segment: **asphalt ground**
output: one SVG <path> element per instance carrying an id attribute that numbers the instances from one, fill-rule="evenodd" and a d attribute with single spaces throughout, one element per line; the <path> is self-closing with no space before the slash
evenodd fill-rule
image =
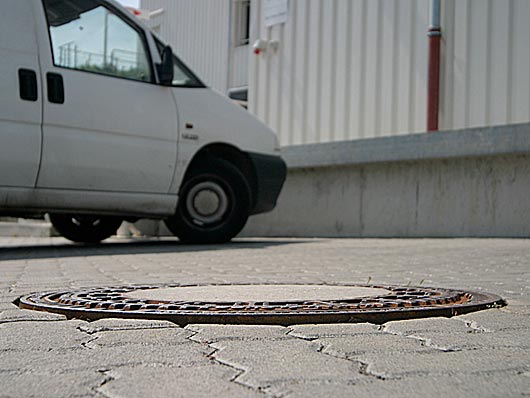
<path id="1" fill-rule="evenodd" d="M 530 240 L 486 239 L 243 239 L 221 246 L 185 246 L 174 240 L 110 240 L 100 246 L 86 247 L 73 245 L 60 238 L 0 238 L 0 397 L 385 397 L 526 397 L 530 396 Z M 189 325 L 183 328 L 169 322 L 107 319 L 89 323 L 52 314 L 19 309 L 11 303 L 20 296 L 31 292 L 135 284 L 194 283 L 338 283 L 354 283 L 416 285 L 483 291 L 500 295 L 508 301 L 508 306 L 455 317 L 389 322 L 383 325 L 367 324 L 345 324 L 277 326 Z"/>

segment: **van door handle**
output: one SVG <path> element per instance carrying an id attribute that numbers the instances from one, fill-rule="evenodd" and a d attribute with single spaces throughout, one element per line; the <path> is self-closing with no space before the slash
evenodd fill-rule
<path id="1" fill-rule="evenodd" d="M 19 95 L 22 100 L 30 101 L 34 102 L 38 100 L 38 92 L 37 79 L 36 72 L 32 70 L 26 69 L 18 69 L 19 85 Z"/>
<path id="2" fill-rule="evenodd" d="M 56 73 L 47 73 L 48 100 L 50 103 L 63 104 L 65 101 L 64 86 L 63 79 L 61 75 Z"/>

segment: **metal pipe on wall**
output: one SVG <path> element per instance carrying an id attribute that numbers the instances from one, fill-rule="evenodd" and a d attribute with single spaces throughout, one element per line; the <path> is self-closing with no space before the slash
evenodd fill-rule
<path id="1" fill-rule="evenodd" d="M 441 28 L 441 0 L 431 0 L 431 18 L 428 33 L 429 42 L 428 65 L 428 83 L 427 106 L 427 131 L 436 131 L 440 128 L 438 126 L 439 116 L 439 102 L 440 80 L 440 61 L 441 39 L 442 35 Z"/>

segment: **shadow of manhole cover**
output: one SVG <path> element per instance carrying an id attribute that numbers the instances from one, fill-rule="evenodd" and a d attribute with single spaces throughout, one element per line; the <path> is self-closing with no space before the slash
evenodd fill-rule
<path id="1" fill-rule="evenodd" d="M 36 293 L 21 297 L 17 304 L 22 308 L 63 314 L 70 318 L 93 320 L 104 318 L 121 318 L 167 320 L 182 325 L 193 323 L 245 324 L 264 324 L 287 325 L 307 323 L 362 322 L 381 323 L 394 320 L 440 316 L 447 317 L 505 305 L 502 298 L 492 294 L 437 288 L 342 284 L 327 285 L 319 284 L 226 284 L 206 285 L 161 285 L 94 288 L 65 292 Z"/>

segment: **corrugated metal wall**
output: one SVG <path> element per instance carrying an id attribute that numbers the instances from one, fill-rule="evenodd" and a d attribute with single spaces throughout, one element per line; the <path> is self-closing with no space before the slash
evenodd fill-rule
<path id="1" fill-rule="evenodd" d="M 253 38 L 271 39 L 280 41 L 279 51 L 275 54 L 268 53 L 252 59 L 250 77 L 250 109 L 278 132 L 282 145 L 353 139 L 422 131 L 424 127 L 426 94 L 427 50 L 425 29 L 428 24 L 429 2 L 424 0 L 291 0 L 289 20 L 286 24 L 266 28 L 263 24 L 263 1 L 253 0 Z"/>
<path id="2" fill-rule="evenodd" d="M 153 11 L 162 8 L 166 11 L 160 16 L 160 35 L 171 44 L 175 52 L 189 66 L 209 85 L 226 94 L 228 87 L 228 80 L 230 24 L 229 18 L 230 12 L 230 0 L 141 0 L 140 8 Z"/>
<path id="3" fill-rule="evenodd" d="M 443 0 L 443 40 L 441 128 L 456 128 L 524 122 L 530 121 L 530 0 Z"/>
<path id="4" fill-rule="evenodd" d="M 282 145 L 332 141 L 423 132 L 426 128 L 427 54 L 427 31 L 429 23 L 429 0 L 291 0 L 288 23 L 267 28 L 263 24 L 264 1 L 253 0 L 251 43 L 258 38 L 280 41 L 278 53 L 269 52 L 251 58 L 249 108 L 279 133 Z M 530 0 L 443 0 L 443 31 L 441 128 L 452 128 L 530 121 Z"/>

